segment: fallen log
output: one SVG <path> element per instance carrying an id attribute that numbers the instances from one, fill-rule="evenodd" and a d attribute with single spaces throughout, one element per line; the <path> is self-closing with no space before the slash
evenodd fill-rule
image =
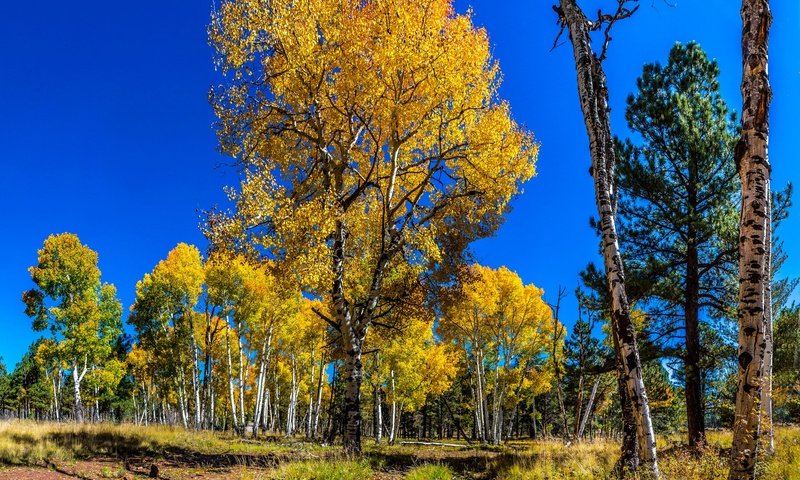
<path id="1" fill-rule="evenodd" d="M 435 446 L 456 447 L 460 448 L 469 446 L 464 444 L 460 444 L 437 442 L 411 441 L 401 441 L 400 444 L 403 445 L 416 445 Z"/>

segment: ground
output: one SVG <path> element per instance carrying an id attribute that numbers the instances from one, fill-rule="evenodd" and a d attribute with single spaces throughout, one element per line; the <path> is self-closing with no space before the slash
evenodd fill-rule
<path id="1" fill-rule="evenodd" d="M 350 460 L 344 457 L 339 447 L 325 447 L 299 439 L 264 438 L 259 440 L 241 439 L 223 433 L 197 432 L 165 427 L 100 424 L 78 425 L 11 421 L 0 424 L 0 480 L 149 478 L 152 469 L 163 479 L 366 480 L 424 480 L 609 479 L 619 448 L 614 441 L 600 439 L 567 445 L 558 440 L 512 441 L 500 447 L 413 445 L 377 445 L 365 439 L 365 457 L 359 460 Z M 710 432 L 709 447 L 703 452 L 692 452 L 680 443 L 678 436 L 659 439 L 659 460 L 664 479 L 695 480 L 727 479 L 727 450 L 730 444 L 730 432 Z M 800 480 L 800 427 L 782 427 L 776 431 L 776 455 L 760 463 L 759 478 Z"/>

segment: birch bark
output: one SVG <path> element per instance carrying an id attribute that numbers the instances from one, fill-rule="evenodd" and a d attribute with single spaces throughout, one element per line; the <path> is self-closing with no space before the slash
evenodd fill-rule
<path id="1" fill-rule="evenodd" d="M 616 230 L 613 184 L 613 173 L 615 155 L 610 123 L 606 81 L 600 58 L 593 52 L 590 33 L 593 26 L 574 0 L 560 0 L 560 16 L 569 32 L 576 68 L 579 98 L 589 139 L 596 202 L 600 219 L 603 256 L 611 304 L 612 331 L 619 341 L 623 378 L 628 398 L 631 404 L 637 429 L 637 436 L 642 467 L 654 478 L 659 478 L 656 454 L 656 444 L 637 346 L 635 329 L 630 314 L 630 309 L 625 288 L 625 278 Z"/>

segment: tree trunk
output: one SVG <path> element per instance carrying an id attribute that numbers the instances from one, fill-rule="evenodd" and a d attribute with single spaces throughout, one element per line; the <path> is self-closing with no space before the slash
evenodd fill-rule
<path id="1" fill-rule="evenodd" d="M 492 406 L 491 441 L 493 445 L 499 445 L 500 441 L 499 434 L 501 427 L 499 423 L 501 419 L 500 411 L 501 407 L 500 380 L 500 356 L 499 345 L 495 355 L 497 359 L 495 364 L 494 381 L 492 396 Z"/>
<path id="2" fill-rule="evenodd" d="M 189 323 L 190 329 L 190 340 L 191 344 L 193 365 L 192 366 L 192 384 L 194 396 L 195 408 L 194 428 L 198 429 L 201 427 L 202 417 L 202 412 L 200 396 L 200 379 L 199 358 L 198 349 L 194 329 L 194 321 L 190 319 Z"/>
<path id="3" fill-rule="evenodd" d="M 700 368 L 699 298 L 700 292 L 700 274 L 699 269 L 698 236 L 695 224 L 697 220 L 696 211 L 699 201 L 697 195 L 697 164 L 694 160 L 689 162 L 687 181 L 687 199 L 689 223 L 687 229 L 685 295 L 684 311 L 686 342 L 686 356 L 684 360 L 685 378 L 685 396 L 686 400 L 688 440 L 691 447 L 698 447 L 705 444 L 705 434 L 702 380 Z"/>
<path id="4" fill-rule="evenodd" d="M 343 443 L 345 452 L 351 455 L 361 455 L 361 432 L 362 426 L 361 399 L 360 391 L 361 387 L 363 371 L 362 372 L 361 349 L 360 341 L 355 344 L 351 344 L 351 349 L 347 354 L 345 361 L 345 382 L 346 380 L 343 414 L 345 421 L 345 428 L 343 438 Z"/>
<path id="5" fill-rule="evenodd" d="M 259 365 L 256 389 L 256 398 L 253 422 L 253 437 L 257 436 L 262 423 L 261 421 L 263 404 L 266 387 L 266 378 L 270 352 L 271 352 L 271 345 L 273 330 L 273 323 L 270 322 L 267 333 L 267 336 L 264 341 L 258 359 Z"/>
<path id="6" fill-rule="evenodd" d="M 226 343 L 228 366 L 228 381 L 231 413 L 232 419 L 232 425 L 235 431 L 238 431 L 238 426 L 234 388 L 234 383 L 232 365 L 232 355 L 230 345 L 230 328 L 226 326 Z"/>
<path id="7" fill-rule="evenodd" d="M 323 379 L 325 367 L 324 358 L 324 352 L 320 358 L 320 368 L 317 386 L 316 401 L 313 416 L 313 423 L 311 437 L 315 439 L 318 431 L 320 415 L 322 407 L 322 403 Z"/>
<path id="8" fill-rule="evenodd" d="M 306 416 L 306 438 L 312 438 L 312 434 L 314 410 L 314 381 L 316 366 L 315 357 L 315 352 L 312 346 L 311 353 L 311 357 L 310 362 L 311 366 L 311 370 L 309 378 L 308 391 L 308 408 Z"/>
<path id="9" fill-rule="evenodd" d="M 480 355 L 476 355 L 477 385 L 478 385 L 477 394 L 477 399 L 480 413 L 479 418 L 479 436 L 481 443 L 485 443 L 489 440 L 488 423 L 488 417 L 485 387 L 485 383 L 483 377 L 482 358 Z"/>
<path id="10" fill-rule="evenodd" d="M 768 76 L 768 37 L 771 19 L 768 0 L 743 0 L 741 12 L 743 25 L 742 38 L 743 71 L 741 89 L 743 99 L 742 118 L 742 137 L 736 149 L 736 159 L 742 185 L 739 260 L 740 285 L 739 294 L 739 315 L 738 382 L 729 480 L 749 480 L 754 478 L 760 430 L 760 400 L 766 343 L 767 285 L 769 281 L 769 235 L 771 223 L 770 216 L 770 166 L 767 153 L 769 129 L 768 121 L 769 105 L 772 94 Z"/>
<path id="11" fill-rule="evenodd" d="M 592 388 L 587 404 L 580 422 L 578 430 L 576 434 L 576 439 L 581 439 L 583 435 L 587 421 L 593 406 L 596 395 L 597 390 L 600 382 L 599 376 L 595 381 Z"/>
<path id="12" fill-rule="evenodd" d="M 643 465 L 652 477 L 659 478 L 656 454 L 656 445 L 636 339 L 636 333 L 631 317 L 625 286 L 625 280 L 616 227 L 613 185 L 613 172 L 615 155 L 609 115 L 607 86 L 600 60 L 592 51 L 589 22 L 574 0 L 560 0 L 562 19 L 568 28 L 572 44 L 577 74 L 579 97 L 589 139 L 596 200 L 601 226 L 602 248 L 611 305 L 612 334 L 618 337 L 625 384 L 636 423 L 640 457 Z"/>
<path id="13" fill-rule="evenodd" d="M 246 425 L 245 398 L 245 383 L 247 372 L 249 365 L 249 356 L 246 363 L 245 360 L 244 345 L 242 339 L 244 334 L 241 321 L 238 321 L 237 336 L 239 347 L 239 369 L 238 373 L 239 389 L 239 415 L 240 417 L 239 424 L 242 430 L 243 436 Z"/>
<path id="14" fill-rule="evenodd" d="M 58 392 L 57 383 L 56 385 L 57 380 L 56 379 L 60 372 L 61 371 L 57 370 L 53 372 L 52 385 L 53 383 L 53 403 L 54 415 L 56 422 L 60 421 L 60 412 Z M 2 414 L 6 413 L 3 410 Z"/>
<path id="15" fill-rule="evenodd" d="M 627 390 L 623 376 L 619 373 L 618 378 L 618 391 L 623 419 L 622 434 L 621 455 L 615 468 L 619 474 L 619 478 L 625 478 L 629 472 L 635 472 L 638 468 L 640 463 L 639 446 L 637 439 L 637 428 L 633 408 L 629 399 Z M 619 370 L 623 369 L 620 361 Z"/>
<path id="16" fill-rule="evenodd" d="M 83 375 L 78 373 L 78 367 L 76 362 L 73 366 L 74 396 L 74 414 L 76 422 L 81 423 L 84 421 L 83 403 L 82 403 L 80 387 Z"/>
<path id="17" fill-rule="evenodd" d="M 292 355 L 291 362 L 291 379 L 289 401 L 287 412 L 286 434 L 291 435 L 295 434 L 297 426 L 297 411 L 299 387 L 299 383 L 297 380 L 297 374 L 296 359 Z"/>
<path id="18" fill-rule="evenodd" d="M 380 444 L 382 439 L 383 426 L 382 425 L 383 420 L 382 417 L 382 407 L 381 402 L 380 387 L 376 384 L 374 388 L 374 417 L 375 419 L 374 436 L 376 444 Z"/>
<path id="19" fill-rule="evenodd" d="M 765 340 L 764 365 L 763 373 L 764 377 L 760 401 L 765 441 L 765 450 L 768 455 L 773 455 L 775 450 L 774 441 L 773 414 L 773 375 L 772 377 L 773 365 L 774 344 L 773 340 L 772 303 L 771 287 L 772 283 L 772 267 L 771 262 L 772 254 L 771 250 L 772 242 L 772 232 L 770 227 L 770 231 L 767 235 L 767 267 L 769 271 L 766 288 L 765 309 Z M 768 207 L 771 215 L 771 203 Z"/>
<path id="20" fill-rule="evenodd" d="M 688 441 L 691 447 L 698 447 L 705 444 L 705 432 L 701 374 L 700 370 L 699 307 L 699 263 L 696 239 L 695 229 L 690 220 L 688 231 L 687 257 L 685 287 L 685 304 L 684 309 L 686 341 L 686 356 L 684 360 L 685 374 L 685 391 L 687 418 Z M 688 196 L 692 197 L 692 191 Z"/>
<path id="21" fill-rule="evenodd" d="M 397 418 L 397 406 L 395 384 L 394 374 L 394 370 L 390 370 L 390 387 L 392 394 L 391 411 L 390 420 L 389 443 L 392 446 L 395 442 L 395 438 Z"/>

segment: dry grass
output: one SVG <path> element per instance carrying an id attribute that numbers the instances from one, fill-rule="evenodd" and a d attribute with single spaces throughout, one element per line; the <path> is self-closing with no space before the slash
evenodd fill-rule
<path id="1" fill-rule="evenodd" d="M 160 426 L 138 426 L 130 424 L 99 424 L 41 423 L 26 421 L 0 421 L 0 462 L 8 464 L 41 464 L 49 460 L 66 461 L 94 457 L 161 456 L 165 454 L 250 456 L 269 455 L 301 455 L 305 452 L 310 452 L 322 448 L 315 445 L 304 443 L 292 444 L 273 442 L 249 442 L 227 435 L 205 431 L 189 431 L 184 429 Z"/>
<path id="2" fill-rule="evenodd" d="M 100 477 L 115 478 L 122 474 L 122 461 L 129 458 L 158 459 L 174 469 L 200 472 L 229 471 L 220 478 L 232 478 L 231 474 L 250 479 L 332 479 L 349 480 L 398 478 L 442 480 L 461 479 L 557 479 L 574 480 L 611 478 L 619 447 L 614 441 L 598 440 L 565 446 L 560 440 L 511 442 L 501 447 L 481 448 L 466 445 L 462 448 L 411 445 L 377 446 L 365 441 L 366 460 L 351 461 L 343 457 L 340 447 L 322 447 L 298 440 L 243 440 L 221 433 L 189 431 L 179 428 L 100 424 L 52 424 L 16 422 L 0 422 L 0 463 L 8 465 L 46 465 L 51 462 L 67 464 L 93 459 L 108 459 L 111 463 L 100 472 Z M 729 432 L 709 432 L 709 447 L 700 453 L 688 450 L 678 438 L 659 438 L 659 463 L 664 479 L 695 480 L 727 479 L 727 456 L 731 440 Z M 800 480 L 800 427 L 783 427 L 776 431 L 776 454 L 760 463 L 758 477 L 764 479 Z"/>

